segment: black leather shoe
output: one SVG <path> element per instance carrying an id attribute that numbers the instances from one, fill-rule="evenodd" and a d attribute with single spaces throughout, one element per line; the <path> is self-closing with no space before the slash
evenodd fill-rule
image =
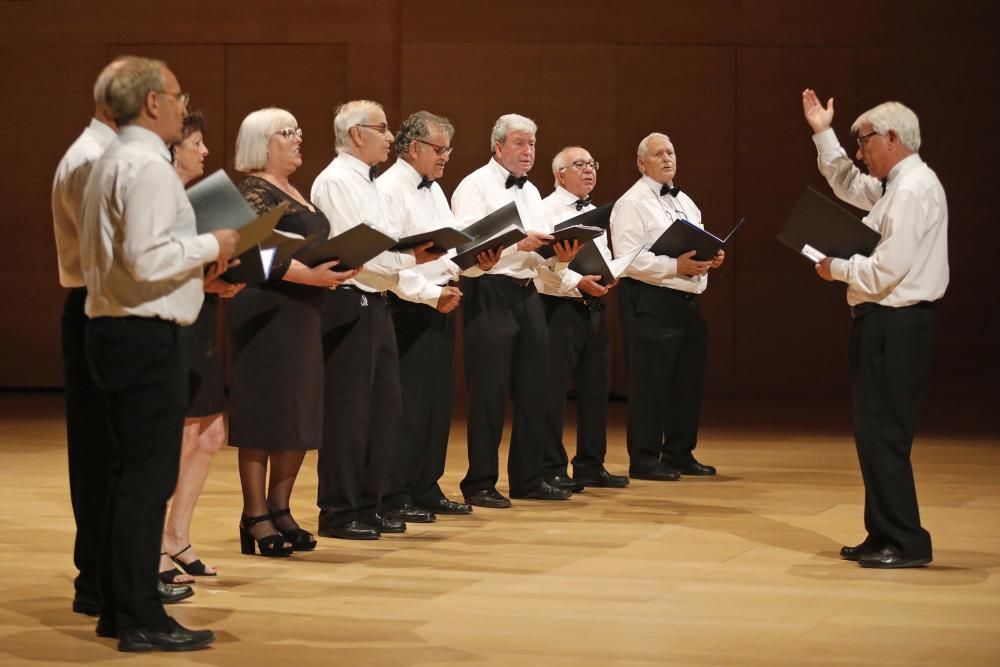
<path id="1" fill-rule="evenodd" d="M 629 478 L 626 476 L 612 475 L 603 467 L 598 470 L 591 472 L 574 473 L 574 481 L 584 486 L 610 488 L 626 488 L 629 484 Z"/>
<path id="2" fill-rule="evenodd" d="M 870 547 L 864 542 L 855 546 L 843 546 L 840 551 L 840 558 L 851 561 L 858 561 L 860 556 L 870 554 L 879 550 L 875 548 Z"/>
<path id="3" fill-rule="evenodd" d="M 408 504 L 399 508 L 387 511 L 386 515 L 390 518 L 404 522 L 421 523 L 433 523 L 436 519 L 434 512 L 420 508 L 413 505 Z"/>
<path id="4" fill-rule="evenodd" d="M 96 618 L 100 613 L 101 607 L 101 603 L 94 599 L 78 595 L 74 599 L 72 605 L 72 612 L 82 614 Z"/>
<path id="5" fill-rule="evenodd" d="M 544 480 L 550 485 L 556 488 L 570 491 L 574 493 L 578 493 L 584 490 L 584 485 L 565 475 L 557 475 Z"/>
<path id="6" fill-rule="evenodd" d="M 885 547 L 877 551 L 859 556 L 858 562 L 861 567 L 887 569 L 906 568 L 923 567 L 928 565 L 933 561 L 930 556 L 918 558 L 911 558 L 903 556 L 893 549 L 889 547 Z"/>
<path id="7" fill-rule="evenodd" d="M 215 641 L 215 634 L 210 630 L 190 630 L 182 626 L 173 619 L 168 617 L 169 630 L 165 632 L 139 628 L 132 628 L 119 632 L 118 650 L 125 652 L 140 652 L 152 650 L 171 651 L 188 651 L 202 648 Z"/>
<path id="8" fill-rule="evenodd" d="M 100 617 L 97 622 L 95 632 L 98 637 L 118 639 L 118 631 L 115 622 L 106 620 L 104 617 Z"/>
<path id="9" fill-rule="evenodd" d="M 473 495 L 465 497 L 466 504 L 495 509 L 504 508 L 509 508 L 511 505 L 510 500 L 502 495 L 494 489 L 484 489 L 474 493 Z"/>
<path id="10" fill-rule="evenodd" d="M 167 584 L 158 580 L 157 585 L 159 595 L 161 603 L 166 604 L 171 604 L 176 603 L 193 596 L 194 592 L 193 588 L 188 585 Z"/>
<path id="11" fill-rule="evenodd" d="M 321 525 L 318 530 L 318 534 L 323 537 L 328 537 L 344 539 L 363 540 L 374 540 L 379 538 L 379 530 L 360 521 L 353 520 L 345 524 L 342 524 L 331 527 L 325 527 Z"/>
<path id="12" fill-rule="evenodd" d="M 374 516 L 374 521 L 376 526 L 381 533 L 404 533 L 406 530 L 406 523 L 402 520 L 385 514 L 377 513 Z"/>
<path id="13" fill-rule="evenodd" d="M 448 515 L 465 515 L 473 513 L 472 506 L 468 504 L 455 502 L 445 498 L 441 498 L 434 502 L 426 504 L 421 504 L 421 507 L 437 514 Z"/>
<path id="14" fill-rule="evenodd" d="M 682 475 L 687 476 L 713 476 L 717 474 L 716 468 L 712 466 L 703 464 L 694 460 L 687 464 L 679 466 L 669 465 L 665 466 L 671 469 L 676 470 Z"/>
<path id="15" fill-rule="evenodd" d="M 676 481 L 680 480 L 681 476 L 680 472 L 662 465 L 647 471 L 639 471 L 629 470 L 629 476 L 633 479 L 647 480 L 654 481 Z"/>
<path id="16" fill-rule="evenodd" d="M 567 500 L 572 496 L 572 492 L 566 489 L 557 488 L 544 481 L 537 488 L 528 493 L 519 495 L 511 494 L 512 497 L 518 499 L 547 500 Z"/>

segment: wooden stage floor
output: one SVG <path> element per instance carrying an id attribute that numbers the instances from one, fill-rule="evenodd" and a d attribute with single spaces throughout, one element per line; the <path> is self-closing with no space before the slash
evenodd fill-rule
<path id="1" fill-rule="evenodd" d="M 235 452 L 225 449 L 216 460 L 196 516 L 193 537 L 202 557 L 222 570 L 217 580 L 197 584 L 195 598 L 169 608 L 183 625 L 213 628 L 220 639 L 208 650 L 184 654 L 119 655 L 113 641 L 95 638 L 92 619 L 71 613 L 73 524 L 68 497 L 60 394 L 3 395 L 0 403 L 0 665 L 165 665 L 582 666 L 741 665 L 835 666 L 1000 665 L 1000 442 L 994 429 L 995 405 L 965 406 L 967 420 L 944 408 L 917 441 L 914 458 L 923 519 L 935 539 L 935 563 L 924 570 L 872 571 L 838 559 L 838 548 L 861 539 L 862 489 L 844 404 L 752 400 L 708 403 L 698 456 L 720 468 L 720 477 L 668 483 L 635 481 L 626 490 L 589 490 L 566 503 L 516 502 L 510 510 L 477 509 L 471 517 L 443 517 L 429 526 L 411 525 L 408 534 L 363 543 L 324 539 L 313 553 L 275 560 L 240 555 L 236 526 L 241 507 Z M 307 457 L 292 507 L 306 528 L 315 529 L 315 455 Z M 465 466 L 464 424 L 456 423 L 444 487 L 454 495 Z M 627 470 L 622 405 L 614 407 L 608 466 L 614 473 Z"/>

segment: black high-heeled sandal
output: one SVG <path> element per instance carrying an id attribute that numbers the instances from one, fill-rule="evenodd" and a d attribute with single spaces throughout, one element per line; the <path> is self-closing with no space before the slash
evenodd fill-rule
<path id="1" fill-rule="evenodd" d="M 257 538 L 250 533 L 250 529 L 257 524 L 272 520 L 271 513 L 254 517 L 241 516 L 239 528 L 242 554 L 253 555 L 255 551 L 255 542 L 261 556 L 270 557 L 279 557 L 290 556 L 293 551 L 293 546 L 285 546 L 286 539 L 280 532 Z"/>
<path id="2" fill-rule="evenodd" d="M 288 542 L 292 543 L 294 551 L 310 551 L 315 549 L 317 545 L 315 536 L 297 525 L 297 524 L 291 516 L 290 508 L 276 510 L 272 510 L 271 516 L 275 521 L 275 526 Z M 278 525 L 277 518 L 287 516 L 297 526 L 293 529 L 285 530 Z"/>
<path id="3" fill-rule="evenodd" d="M 189 563 L 182 562 L 178 557 L 186 551 L 192 548 L 190 544 L 175 554 L 170 555 L 170 559 L 188 574 L 194 576 L 217 576 L 217 572 L 210 572 L 201 559 L 197 559 Z"/>
<path id="4" fill-rule="evenodd" d="M 175 567 L 168 570 L 158 572 L 158 579 L 163 583 L 173 585 L 175 577 L 179 576 L 183 574 L 178 568 Z M 167 552 L 161 552 L 160 556 L 167 556 Z"/>

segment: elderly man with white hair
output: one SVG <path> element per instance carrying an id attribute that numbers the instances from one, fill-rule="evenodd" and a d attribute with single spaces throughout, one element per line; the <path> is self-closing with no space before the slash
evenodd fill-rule
<path id="1" fill-rule="evenodd" d="M 834 112 L 833 98 L 824 107 L 811 88 L 802 93 L 803 110 L 817 148 L 819 169 L 839 198 L 869 212 L 862 221 L 882 236 L 870 256 L 855 255 L 847 259 L 825 257 L 815 267 L 822 279 L 846 282 L 852 321 L 850 360 L 855 441 L 865 489 L 864 521 L 867 535 L 859 545 L 842 547 L 841 557 L 871 568 L 921 567 L 932 562 L 931 536 L 921 525 L 910 456 L 917 419 L 923 400 L 936 337 L 936 302 L 943 297 L 949 282 L 947 247 L 947 202 L 941 182 L 919 155 L 920 133 L 917 115 L 899 102 L 887 102 L 862 113 L 850 127 L 857 143 L 856 157 L 867 166 L 867 176 L 852 162 L 831 129 Z"/>
<path id="2" fill-rule="evenodd" d="M 697 441 L 704 374 L 707 361 L 708 333 L 697 298 L 708 286 L 707 272 L 722 265 L 725 254 L 721 251 L 710 261 L 696 261 L 693 250 L 674 257 L 657 255 L 647 250 L 672 223 L 682 219 L 702 227 L 701 212 L 690 197 L 674 185 L 678 161 L 672 141 L 665 134 L 653 133 L 642 139 L 637 150 L 637 165 L 642 177 L 616 202 L 611 217 L 611 243 L 617 257 L 636 255 L 622 279 L 619 301 L 625 340 L 629 398 L 628 407 L 627 444 L 630 460 L 630 478 L 672 482 L 684 475 L 703 476 L 716 474 L 715 467 L 701 464 L 694 456 Z"/>
<path id="3" fill-rule="evenodd" d="M 554 486 L 578 491 L 587 486 L 621 488 L 629 485 L 628 477 L 610 474 L 604 466 L 607 444 L 606 414 L 609 389 L 609 344 L 604 305 L 601 300 L 611 287 L 600 284 L 600 276 L 580 274 L 570 268 L 560 271 L 544 266 L 535 281 L 545 311 L 549 335 L 549 410 L 547 422 L 550 431 L 543 454 L 543 469 L 546 480 Z M 542 202 L 550 223 L 554 225 L 595 209 L 590 195 L 597 183 L 599 164 L 584 147 L 570 146 L 561 150 L 551 162 L 556 189 Z M 567 476 L 568 457 L 562 441 L 567 394 L 571 381 L 576 390 L 577 436 L 572 479 Z M 608 261 L 612 258 L 606 233 L 592 240 L 596 248 Z"/>
<path id="4" fill-rule="evenodd" d="M 405 533 L 405 522 L 380 511 L 394 452 L 401 407 L 398 349 L 386 293 L 398 284 L 400 271 L 437 258 L 427 243 L 407 252 L 386 251 L 364 265 L 358 276 L 328 294 L 323 315 L 323 340 L 325 363 L 324 432 L 318 460 L 319 535 L 347 539 L 378 539 L 382 533 Z M 395 239 L 403 235 L 383 213 L 376 181 L 378 164 L 386 160 L 393 140 L 382 105 L 365 99 L 343 103 L 334 114 L 336 157 L 313 181 L 311 199 L 329 219 L 331 238 L 365 222 Z"/>
<path id="5" fill-rule="evenodd" d="M 572 493 L 552 486 L 543 479 L 541 457 L 546 438 L 548 339 L 544 312 L 533 281 L 540 266 L 548 261 L 562 270 L 575 255 L 577 244 L 554 244 L 555 256 L 547 261 L 533 251 L 552 241 L 551 228 L 539 194 L 526 176 L 534 164 L 537 126 L 530 118 L 508 113 L 497 120 L 491 134 L 491 160 L 463 179 L 453 194 L 452 209 L 461 225 L 468 225 L 514 201 L 528 236 L 513 247 L 505 249 L 496 265 L 479 278 L 462 278 L 465 371 L 468 394 L 468 440 L 469 470 L 460 485 L 467 503 L 488 508 L 508 508 L 511 501 L 497 491 L 499 446 L 502 438 L 508 395 L 512 398 L 514 408 L 508 467 L 510 494 L 515 498 L 546 500 L 566 500 Z"/>

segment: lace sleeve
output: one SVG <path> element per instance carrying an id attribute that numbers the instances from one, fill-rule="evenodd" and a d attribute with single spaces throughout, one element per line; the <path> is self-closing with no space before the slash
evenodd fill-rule
<path id="1" fill-rule="evenodd" d="M 239 188 L 244 197 L 259 216 L 261 215 L 279 204 L 278 199 L 265 181 L 255 177 L 248 177 L 241 183 Z"/>

